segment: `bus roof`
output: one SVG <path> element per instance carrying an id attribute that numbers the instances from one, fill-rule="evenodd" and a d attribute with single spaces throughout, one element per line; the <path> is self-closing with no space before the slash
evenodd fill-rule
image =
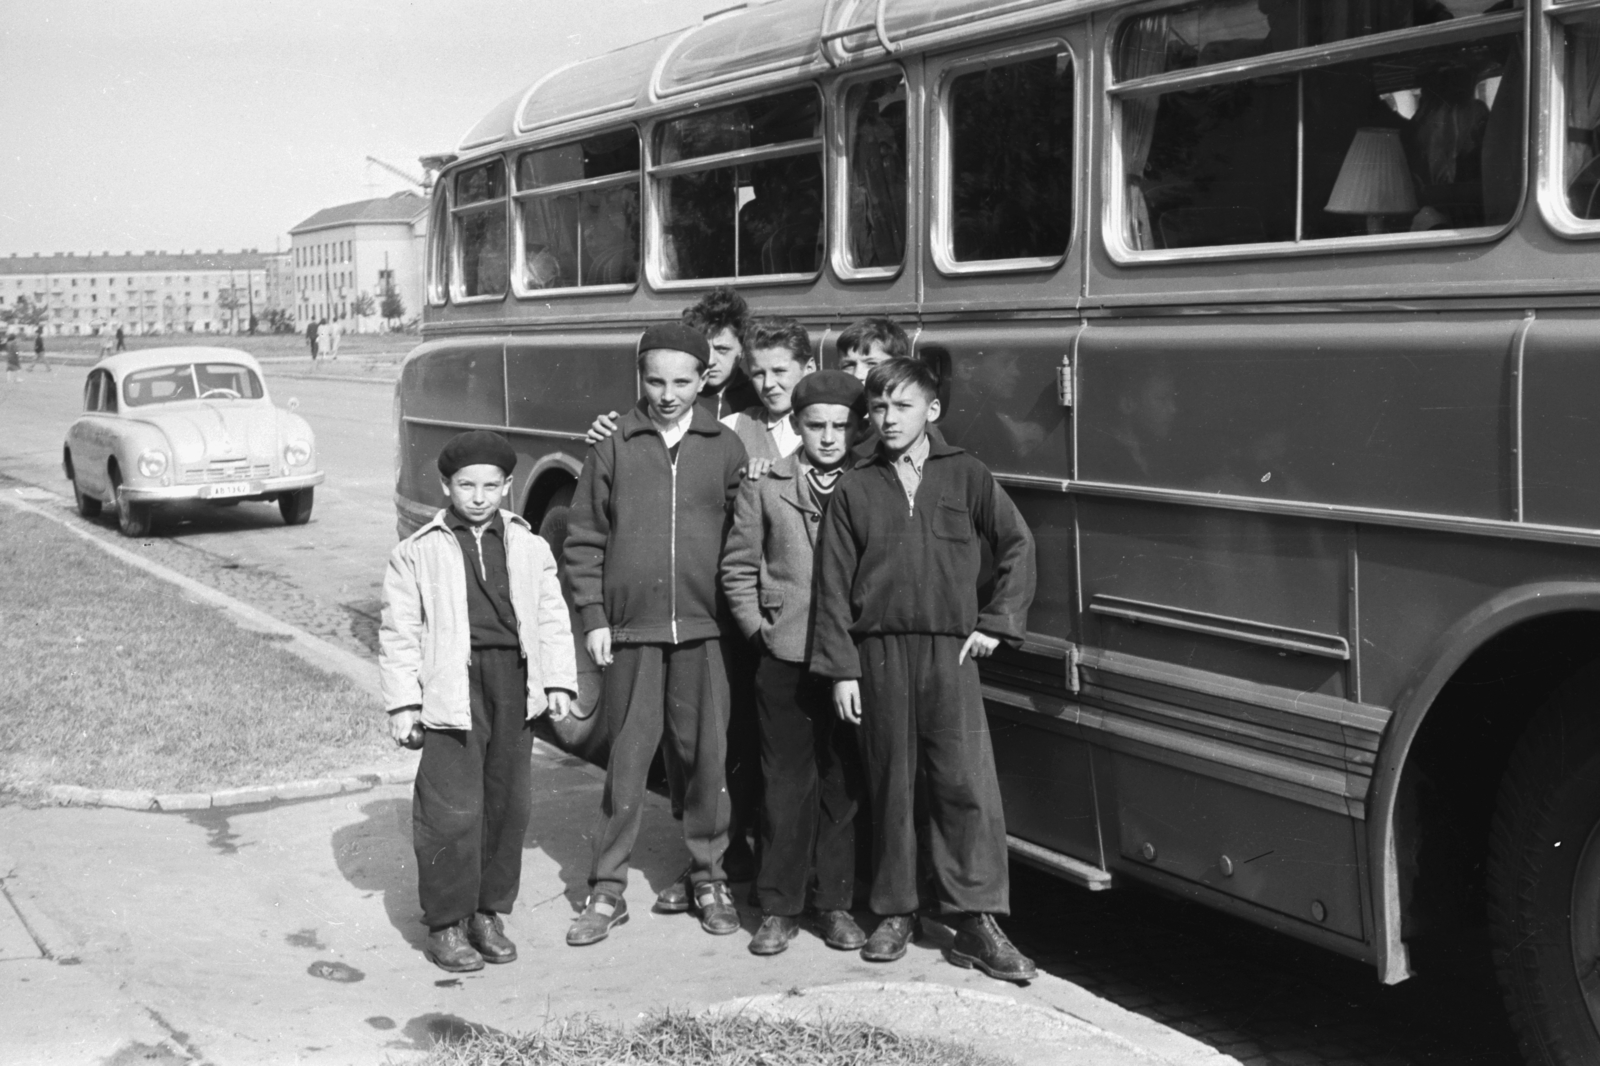
<path id="1" fill-rule="evenodd" d="M 557 68 L 493 109 L 464 136 L 457 150 L 464 156 L 526 139 L 538 138 L 636 111 L 690 100 L 699 95 L 790 80 L 828 69 L 871 63 L 909 46 L 933 45 L 958 34 L 962 39 L 1022 22 L 1105 5 L 1112 0 L 766 0 L 711 15 L 696 25 Z"/>

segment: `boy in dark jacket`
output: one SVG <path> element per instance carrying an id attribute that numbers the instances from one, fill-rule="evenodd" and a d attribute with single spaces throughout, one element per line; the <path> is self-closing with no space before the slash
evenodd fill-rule
<path id="1" fill-rule="evenodd" d="M 739 439 L 696 403 L 710 354 L 705 337 L 698 332 L 677 324 L 647 328 L 639 342 L 639 368 L 644 400 L 623 418 L 616 433 L 590 450 L 571 505 L 565 552 L 570 587 L 586 633 L 586 650 L 604 672 L 600 709 L 611 744 L 588 902 L 567 933 L 569 945 L 597 943 L 628 916 L 624 896 L 631 852 L 639 831 L 648 769 L 664 730 L 685 776 L 683 832 L 691 858 L 690 879 L 704 929 L 721 936 L 740 928 L 721 864 L 728 837 L 729 802 L 723 779 L 729 696 L 718 621 L 717 568 L 732 502 L 747 458 Z"/>
<path id="2" fill-rule="evenodd" d="M 904 956 L 917 903 L 917 835 L 923 831 L 940 904 L 957 929 L 949 961 L 1003 980 L 1030 981 L 1036 969 L 1007 939 L 994 920 L 1009 911 L 1006 831 L 976 661 L 991 654 L 1001 640 L 1021 642 L 1035 583 L 1034 546 L 1025 524 L 983 463 L 958 448 L 930 439 L 927 426 L 940 414 L 936 382 L 924 364 L 898 358 L 871 371 L 866 386 L 869 414 L 882 440 L 876 454 L 856 460 L 833 494 L 820 544 L 812 672 L 833 679 L 833 702 L 840 719 L 857 724 L 874 824 L 872 910 L 883 918 L 861 952 L 866 961 L 892 961 Z M 992 597 L 981 609 L 977 601 L 981 541 L 989 543 L 994 560 Z M 926 825 L 914 824 L 914 791 L 920 773 L 926 792 Z"/>

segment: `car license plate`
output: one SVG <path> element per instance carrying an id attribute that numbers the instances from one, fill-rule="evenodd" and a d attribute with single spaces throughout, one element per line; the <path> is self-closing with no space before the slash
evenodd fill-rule
<path id="1" fill-rule="evenodd" d="M 207 485 L 206 498 L 211 499 L 228 498 L 252 495 L 257 490 L 251 482 L 236 482 Z"/>

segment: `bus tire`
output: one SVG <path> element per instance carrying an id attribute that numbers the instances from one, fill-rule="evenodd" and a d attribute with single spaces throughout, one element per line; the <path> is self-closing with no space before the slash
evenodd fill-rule
<path id="1" fill-rule="evenodd" d="M 604 760 L 607 740 L 598 726 L 597 714 L 602 673 L 589 657 L 583 643 L 581 621 L 570 600 L 563 551 L 575 485 L 566 485 L 556 490 L 546 502 L 543 513 L 536 518 L 537 531 L 548 543 L 557 561 L 564 598 L 568 599 L 569 619 L 574 635 L 579 691 L 570 717 L 562 721 L 549 723 L 549 728 L 560 748 L 586 759 Z"/>
<path id="2" fill-rule="evenodd" d="M 1491 827 L 1487 874 L 1488 910 L 1495 965 L 1513 1027 L 1518 1034 L 1525 1062 L 1569 1066 L 1600 1062 L 1600 686 L 1600 670 L 1589 668 L 1563 687 L 1537 712 L 1514 750 L 1501 784 Z"/>

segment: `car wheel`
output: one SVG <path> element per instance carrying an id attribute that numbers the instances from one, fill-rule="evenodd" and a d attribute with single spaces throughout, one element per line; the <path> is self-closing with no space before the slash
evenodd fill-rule
<path id="1" fill-rule="evenodd" d="M 1561 690 L 1538 712 L 1515 749 L 1501 785 L 1491 831 L 1488 871 L 1489 916 L 1496 966 L 1512 1022 L 1521 1040 L 1525 1062 L 1569 1066 L 1600 1062 L 1600 669 L 1589 669 Z"/>
<path id="2" fill-rule="evenodd" d="M 72 484 L 76 510 L 81 517 L 88 518 L 98 517 L 102 511 L 102 501 L 83 492 L 74 473 Z"/>
<path id="3" fill-rule="evenodd" d="M 291 526 L 307 524 L 311 516 L 314 499 L 314 488 L 309 487 L 280 495 L 278 499 L 279 509 L 285 523 Z"/>
<path id="4" fill-rule="evenodd" d="M 148 535 L 152 526 L 152 510 L 149 504 L 138 503 L 128 499 L 123 491 L 120 477 L 114 469 L 110 476 L 111 489 L 116 508 L 119 532 L 128 538 L 138 538 Z"/>

